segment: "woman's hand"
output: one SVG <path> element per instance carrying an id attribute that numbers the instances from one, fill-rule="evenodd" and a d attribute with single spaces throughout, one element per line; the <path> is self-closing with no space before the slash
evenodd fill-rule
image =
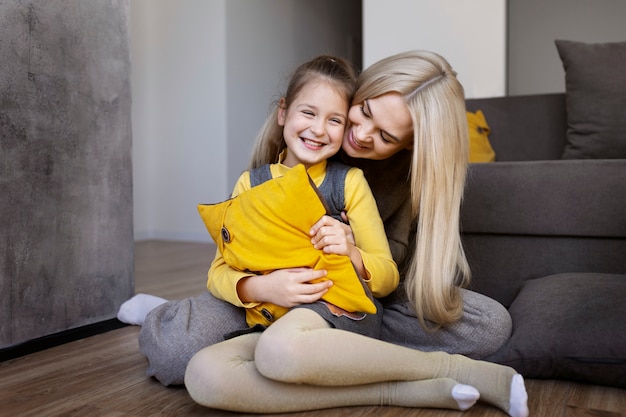
<path id="1" fill-rule="evenodd" d="M 349 225 L 341 222 L 329 216 L 323 216 L 319 221 L 314 224 L 310 231 L 312 237 L 311 242 L 316 249 L 320 249 L 327 253 L 331 253 L 349 256 L 355 248 L 355 240 L 351 229 Z M 342 216 L 347 222 L 347 216 L 342 212 Z"/>
<path id="2" fill-rule="evenodd" d="M 257 275 L 246 277 L 240 280 L 237 285 L 237 289 L 240 300 L 245 303 L 250 302 L 267 302 L 288 308 L 299 304 L 312 303 L 319 300 L 328 290 L 332 285 L 332 281 L 324 281 L 316 283 L 311 283 L 312 280 L 325 277 L 327 273 L 325 270 L 315 270 L 308 268 L 293 268 L 287 269 L 277 270 L 265 275 Z"/>

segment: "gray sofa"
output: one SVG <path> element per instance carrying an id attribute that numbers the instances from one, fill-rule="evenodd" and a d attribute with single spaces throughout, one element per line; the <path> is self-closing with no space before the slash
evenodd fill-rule
<path id="1" fill-rule="evenodd" d="M 513 330 L 510 341 L 486 360 L 511 365 L 528 378 L 568 379 L 603 385 L 626 387 L 626 159 L 562 159 L 568 140 L 568 122 L 565 93 L 466 100 L 468 111 L 482 110 L 491 130 L 489 140 L 496 154 L 496 162 L 470 164 L 461 220 L 464 246 L 473 272 L 472 289 L 496 299 L 509 309 L 513 320 Z"/>

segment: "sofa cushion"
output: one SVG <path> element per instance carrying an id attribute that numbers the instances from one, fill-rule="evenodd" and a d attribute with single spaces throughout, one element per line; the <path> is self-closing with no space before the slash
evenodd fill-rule
<path id="1" fill-rule="evenodd" d="M 534 94 L 500 97 L 474 98 L 466 100 L 466 109 L 470 112 L 481 110 L 489 124 L 489 141 L 495 153 L 497 162 L 508 161 L 560 160 L 567 142 L 566 93 L 562 93 Z"/>
<path id="2" fill-rule="evenodd" d="M 480 109 L 475 112 L 466 112 L 468 122 L 469 138 L 469 162 L 475 163 L 494 162 L 496 158 L 495 153 L 489 141 L 489 137 L 490 129 L 483 113 Z"/>
<path id="3" fill-rule="evenodd" d="M 513 322 L 513 333 L 508 342 L 497 352 L 486 359 L 495 362 L 511 366 L 527 378 L 569 379 L 597 384 L 626 387 L 626 275 L 586 273 L 564 273 L 527 281 L 509 309 Z"/>
<path id="4" fill-rule="evenodd" d="M 568 129 L 568 141 L 563 154 L 564 159 L 592 158 L 626 158 L 626 76 L 626 42 L 600 43 L 593 44 L 571 41 L 557 40 L 555 43 L 565 71 Z"/>

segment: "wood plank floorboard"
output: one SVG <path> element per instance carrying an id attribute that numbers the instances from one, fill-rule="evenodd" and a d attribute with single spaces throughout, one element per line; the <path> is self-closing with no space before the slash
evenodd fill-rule
<path id="1" fill-rule="evenodd" d="M 139 327 L 128 326 L 6 361 L 0 363 L 0 417 L 67 417 L 222 416 L 248 416 L 200 407 L 192 401 L 184 388 L 167 388 L 145 375 L 147 361 L 138 350 Z M 206 274 L 215 250 L 212 244 L 161 241 L 137 242 L 135 249 L 135 282 L 137 291 L 174 299 L 179 299 L 205 292 Z M 527 380 L 531 416 L 548 417 L 626 417 L 626 390 L 564 381 L 542 380 Z M 425 409 L 412 409 L 396 407 L 350 407 L 290 414 L 283 416 L 312 417 L 462 417 L 501 417 L 507 415 L 495 408 L 480 403 L 467 412 Z"/>

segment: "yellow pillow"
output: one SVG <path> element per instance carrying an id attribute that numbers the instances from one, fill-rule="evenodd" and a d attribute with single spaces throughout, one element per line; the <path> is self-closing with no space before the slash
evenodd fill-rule
<path id="1" fill-rule="evenodd" d="M 312 247 L 309 228 L 327 212 L 323 199 L 302 164 L 290 169 L 283 177 L 272 179 L 248 190 L 235 197 L 220 203 L 198 205 L 199 214 L 227 264 L 238 270 L 263 274 L 279 269 L 302 267 L 328 270 L 328 275 L 323 279 L 333 281 L 334 286 L 321 298 L 349 312 L 375 313 L 376 309 L 369 290 L 359 277 L 348 256 L 325 253 Z M 264 303 L 252 310 L 247 309 L 248 324 L 252 325 L 259 323 L 267 325 L 284 313 L 286 309 Z"/>
<path id="2" fill-rule="evenodd" d="M 467 111 L 467 115 L 469 131 L 470 149 L 469 162 L 495 162 L 495 153 L 489 142 L 489 137 L 490 129 L 481 110 L 479 110 L 474 113 Z"/>

